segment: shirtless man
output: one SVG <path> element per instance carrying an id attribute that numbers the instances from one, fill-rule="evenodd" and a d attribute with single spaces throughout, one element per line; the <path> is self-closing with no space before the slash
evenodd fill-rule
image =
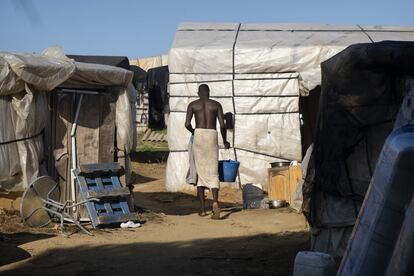
<path id="1" fill-rule="evenodd" d="M 201 84 L 198 89 L 199 99 L 190 103 L 187 110 L 185 126 L 194 136 L 193 144 L 193 148 L 197 174 L 198 178 L 197 183 L 197 195 L 200 201 L 200 216 L 206 216 L 205 203 L 205 189 L 208 188 L 212 190 L 213 198 L 213 212 L 212 219 L 220 219 L 220 212 L 218 198 L 219 189 L 218 170 L 218 135 L 216 129 L 217 118 L 220 125 L 220 130 L 224 146 L 226 149 L 230 148 L 230 144 L 227 140 L 227 136 L 222 107 L 220 103 L 209 98 L 209 87 L 205 84 Z M 195 115 L 196 129 L 193 129 L 191 122 L 193 115 Z"/>

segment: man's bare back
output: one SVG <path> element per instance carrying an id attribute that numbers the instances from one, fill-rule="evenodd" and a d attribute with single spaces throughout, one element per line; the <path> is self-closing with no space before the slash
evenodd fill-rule
<path id="1" fill-rule="evenodd" d="M 217 119 L 222 112 L 222 108 L 220 104 L 216 101 L 209 99 L 198 99 L 198 100 L 191 102 L 189 106 L 191 110 L 195 117 L 196 124 L 196 128 L 212 129 L 216 129 L 216 125 Z M 220 111 L 221 108 L 221 113 Z"/>
<path id="2" fill-rule="evenodd" d="M 191 121 L 194 114 L 197 128 L 208 129 L 216 129 L 217 121 L 219 121 L 221 133 L 223 141 L 225 148 L 229 148 L 231 146 L 227 141 L 227 136 L 226 129 L 224 121 L 224 116 L 222 107 L 220 103 L 209 98 L 209 89 L 207 85 L 200 85 L 198 92 L 200 99 L 194 101 L 190 103 L 187 109 L 186 120 L 185 127 L 192 133 L 194 133 L 194 129 L 192 128 Z"/>

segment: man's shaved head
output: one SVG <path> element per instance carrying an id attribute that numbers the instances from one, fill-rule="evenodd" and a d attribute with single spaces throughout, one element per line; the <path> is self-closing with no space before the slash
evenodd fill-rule
<path id="1" fill-rule="evenodd" d="M 208 85 L 204 84 L 201 84 L 198 89 L 198 94 L 200 98 L 209 98 L 209 93 L 210 89 L 209 89 Z"/>

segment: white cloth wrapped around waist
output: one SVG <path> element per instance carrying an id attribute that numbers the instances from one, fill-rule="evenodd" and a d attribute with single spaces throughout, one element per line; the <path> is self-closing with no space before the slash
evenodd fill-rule
<path id="1" fill-rule="evenodd" d="M 199 128 L 195 129 L 192 147 L 192 151 L 194 156 L 194 162 L 195 168 L 197 175 L 197 187 L 205 187 L 210 189 L 215 188 L 219 188 L 220 183 L 218 173 L 218 132 L 214 129 L 204 129 Z M 191 167 L 191 161 L 190 164 Z"/>
<path id="2" fill-rule="evenodd" d="M 193 148 L 193 142 L 194 136 L 193 134 L 190 138 L 188 146 L 188 147 L 189 167 L 186 176 L 186 182 L 191 185 L 194 185 L 194 187 L 197 183 L 197 173 L 195 165 L 194 155 Z"/>

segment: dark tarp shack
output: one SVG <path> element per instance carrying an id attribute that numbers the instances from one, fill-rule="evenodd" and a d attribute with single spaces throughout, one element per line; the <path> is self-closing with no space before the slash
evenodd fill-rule
<path id="1" fill-rule="evenodd" d="M 117 67 L 132 71 L 134 74 L 133 80 L 132 82 L 135 88 L 139 89 L 139 86 L 143 83 L 142 79 L 145 79 L 146 83 L 146 71 L 137 66 L 130 64 L 128 57 L 124 56 L 101 56 L 79 55 L 68 55 L 66 56 L 79 62 L 108 65 Z"/>
<path id="2" fill-rule="evenodd" d="M 78 62 L 101 64 L 113 66 L 121 68 L 128 70 L 130 70 L 130 66 L 129 59 L 125 56 L 102 56 L 80 55 L 67 55 L 67 57 L 73 59 Z"/>
<path id="3" fill-rule="evenodd" d="M 133 71 L 134 75 L 133 80 L 133 84 L 137 90 L 139 92 L 145 90 L 147 85 L 147 72 L 141 68 L 135 65 L 130 65 L 130 71 Z"/>
<path id="4" fill-rule="evenodd" d="M 322 78 L 320 105 L 313 152 L 311 156 L 303 189 L 303 210 L 312 228 L 312 248 L 317 251 L 322 251 L 341 256 L 345 248 L 369 184 L 385 139 L 391 132 L 406 89 L 407 78 L 414 76 L 414 42 L 383 41 L 383 42 L 353 45 L 321 64 Z"/>

